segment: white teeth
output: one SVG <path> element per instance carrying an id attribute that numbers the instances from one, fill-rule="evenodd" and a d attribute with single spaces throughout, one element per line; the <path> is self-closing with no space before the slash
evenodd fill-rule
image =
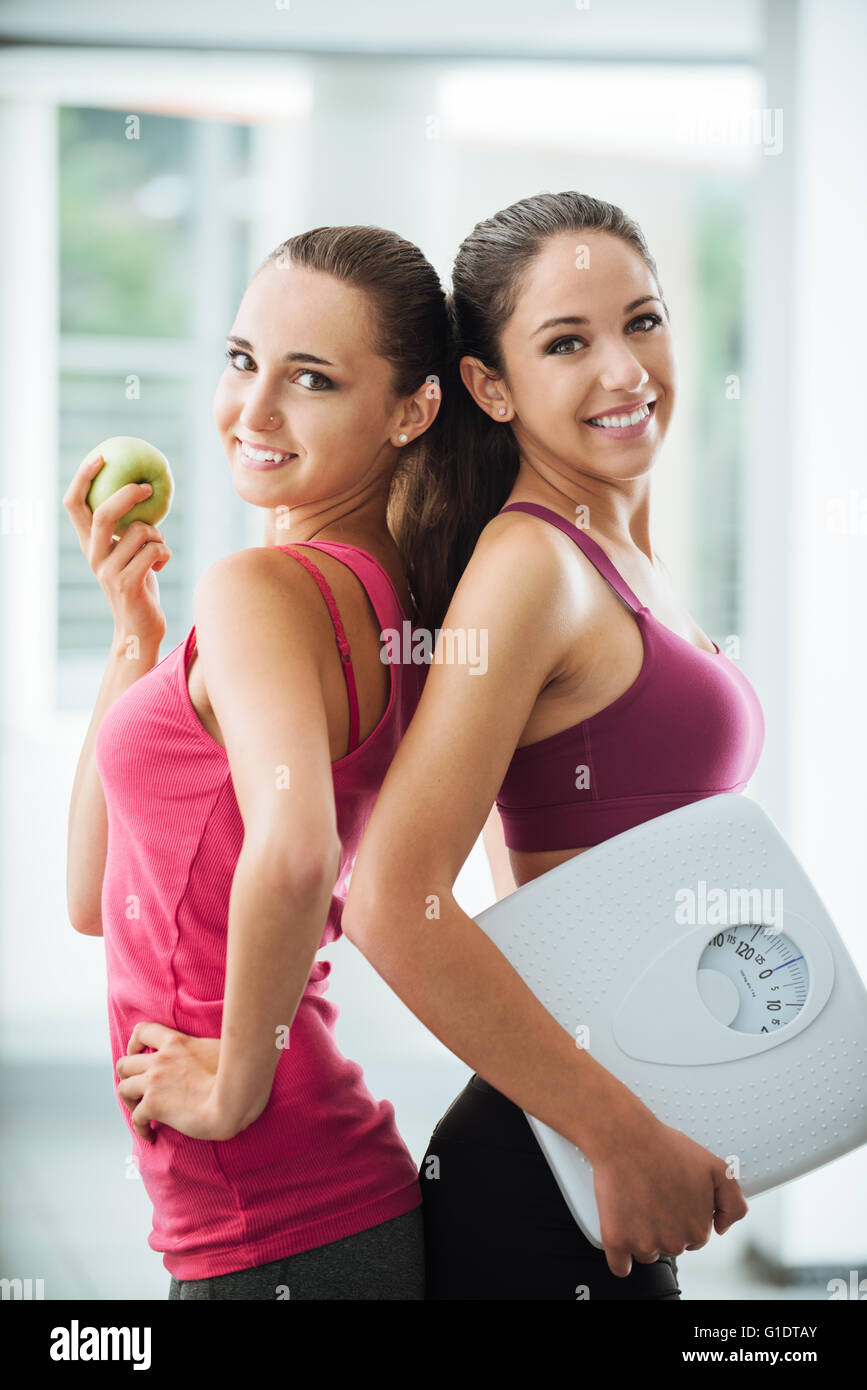
<path id="1" fill-rule="evenodd" d="M 285 460 L 293 456 L 289 454 L 269 452 L 255 449 L 250 446 L 243 441 L 239 441 L 241 450 L 245 455 L 255 461 L 270 461 L 275 462 Z"/>
<path id="2" fill-rule="evenodd" d="M 590 423 L 605 428 L 625 428 L 638 423 L 650 414 L 648 406 L 642 405 L 629 415 L 616 416 L 612 415 L 601 418 L 591 418 Z"/>

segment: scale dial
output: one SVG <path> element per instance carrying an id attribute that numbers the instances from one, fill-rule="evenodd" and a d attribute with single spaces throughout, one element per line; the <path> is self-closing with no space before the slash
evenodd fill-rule
<path id="1" fill-rule="evenodd" d="M 751 1034 L 770 1034 L 782 1030 L 797 1017 L 806 1002 L 809 989 L 809 973 L 805 956 L 789 936 L 762 923 L 746 923 L 729 926 L 712 937 L 705 947 L 698 962 L 697 985 L 702 1000 L 715 1019 L 736 1032 Z"/>

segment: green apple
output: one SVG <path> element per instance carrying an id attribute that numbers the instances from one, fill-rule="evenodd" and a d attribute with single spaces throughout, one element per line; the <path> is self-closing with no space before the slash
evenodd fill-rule
<path id="1" fill-rule="evenodd" d="M 131 483 L 150 483 L 153 491 L 114 522 L 114 533 L 121 534 L 137 519 L 155 526 L 166 516 L 170 508 L 174 490 L 174 483 L 167 459 L 158 449 L 142 439 L 128 436 L 115 436 L 105 440 L 89 452 L 87 459 L 101 455 L 105 462 L 92 481 L 86 500 L 91 511 L 126 484 Z"/>

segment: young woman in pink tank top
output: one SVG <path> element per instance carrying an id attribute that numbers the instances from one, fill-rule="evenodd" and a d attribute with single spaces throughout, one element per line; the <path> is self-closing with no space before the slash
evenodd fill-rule
<path id="1" fill-rule="evenodd" d="M 419 698 L 426 666 L 387 660 L 380 632 L 419 622 L 405 572 L 398 478 L 438 448 L 440 390 L 449 333 L 443 288 L 420 250 L 376 227 L 324 227 L 292 238 L 275 250 L 251 280 L 233 324 L 213 410 L 237 495 L 264 514 L 265 544 L 222 557 L 200 577 L 194 596 L 195 623 L 184 641 L 160 661 L 165 625 L 155 576 L 170 558 L 160 530 L 136 520 L 118 539 L 117 522 L 146 492 L 131 482 L 91 513 L 85 499 L 95 468 L 80 467 L 63 500 L 115 618 L 113 646 L 76 775 L 70 808 L 68 878 L 69 917 L 79 932 L 105 936 L 113 1077 L 139 1171 L 154 1207 L 151 1247 L 163 1253 L 173 1299 L 421 1299 L 424 1274 L 419 1182 L 415 1165 L 396 1129 L 392 1104 L 372 1098 L 358 1065 L 341 1055 L 334 1038 L 335 1007 L 326 996 L 330 965 L 315 956 L 336 937 L 355 852 L 380 783 Z"/>
<path id="2" fill-rule="evenodd" d="M 344 913 L 344 930 L 404 1001 L 476 1073 L 436 1126 L 421 1169 L 429 1299 L 678 1299 L 676 1257 L 743 1218 L 747 1206 L 723 1159 L 666 1125 L 563 1030 L 452 895 L 455 878 L 483 827 L 501 894 L 604 839 L 664 811 L 718 791 L 742 791 L 758 760 L 763 736 L 762 707 L 744 675 L 684 610 L 651 543 L 650 481 L 675 405 L 676 377 L 671 327 L 656 268 L 638 226 L 618 208 L 577 192 L 531 196 L 479 224 L 461 245 L 453 271 L 454 354 L 466 389 L 452 414 L 460 447 L 448 450 L 449 468 L 414 479 L 421 557 L 418 591 L 444 628 L 485 635 L 485 678 L 469 679 L 465 663 L 434 659 L 420 704 L 385 782 L 363 840 Z M 574 1222 L 523 1111 L 527 1111 L 573 1141 L 591 1160 L 605 1250 L 590 1245 Z M 501 816 L 512 870 L 505 870 Z"/>

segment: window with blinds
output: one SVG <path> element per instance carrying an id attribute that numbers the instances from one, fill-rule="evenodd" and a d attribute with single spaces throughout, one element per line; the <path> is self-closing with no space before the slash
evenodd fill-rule
<path id="1" fill-rule="evenodd" d="M 247 277 L 247 228 L 226 211 L 225 184 L 248 174 L 251 136 L 247 126 L 103 109 L 59 106 L 59 433 L 57 495 L 57 708 L 87 708 L 110 644 L 114 624 L 103 591 L 89 566 L 61 501 L 81 458 L 112 435 L 137 435 L 160 449 L 169 460 L 176 486 L 170 513 L 160 526 L 173 553 L 157 577 L 167 626 L 163 655 L 181 640 L 191 625 L 192 592 L 204 559 L 199 531 L 216 478 L 226 507 L 227 466 L 210 418 L 210 400 L 223 366 L 223 340 Z"/>

